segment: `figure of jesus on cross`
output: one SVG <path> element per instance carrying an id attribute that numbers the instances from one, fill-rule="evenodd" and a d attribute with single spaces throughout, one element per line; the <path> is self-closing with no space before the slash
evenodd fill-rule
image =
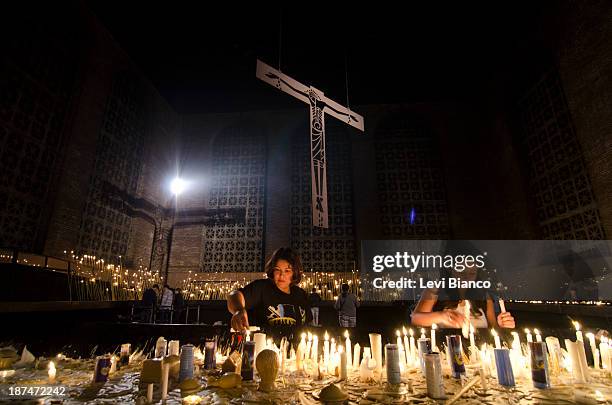
<path id="1" fill-rule="evenodd" d="M 325 140 L 325 114 L 328 114 L 362 131 L 364 130 L 364 122 L 362 116 L 324 96 L 323 92 L 311 86 L 304 85 L 258 60 L 256 76 L 267 83 L 297 98 L 310 106 L 310 135 L 311 155 L 312 221 L 314 227 L 329 228 L 328 218 L 326 167 Z"/>

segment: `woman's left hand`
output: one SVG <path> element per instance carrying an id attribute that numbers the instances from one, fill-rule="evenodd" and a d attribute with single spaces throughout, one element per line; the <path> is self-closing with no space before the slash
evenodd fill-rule
<path id="1" fill-rule="evenodd" d="M 499 327 L 502 328 L 511 328 L 509 329 L 515 328 L 515 321 L 512 315 L 508 312 L 501 312 L 497 317 L 497 322 Z"/>

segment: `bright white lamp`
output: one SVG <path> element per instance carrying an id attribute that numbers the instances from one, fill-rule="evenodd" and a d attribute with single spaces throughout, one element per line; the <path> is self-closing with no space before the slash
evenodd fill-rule
<path id="1" fill-rule="evenodd" d="M 186 186 L 186 182 L 178 177 L 173 179 L 170 185 L 171 192 L 175 195 L 179 195 L 180 194 L 185 190 Z"/>

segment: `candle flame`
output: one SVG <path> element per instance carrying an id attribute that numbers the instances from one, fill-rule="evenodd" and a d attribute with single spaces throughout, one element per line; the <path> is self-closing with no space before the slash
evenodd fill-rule
<path id="1" fill-rule="evenodd" d="M 496 333 L 495 329 L 491 329 L 491 334 L 494 336 L 498 336 L 497 331 Z"/>
<path id="2" fill-rule="evenodd" d="M 324 337 L 325 340 L 329 340 L 329 336 L 327 331 L 326 330 Z"/>
<path id="3" fill-rule="evenodd" d="M 414 334 L 414 332 L 412 328 L 410 328 L 409 331 L 410 336 L 412 337 Z"/>
<path id="4" fill-rule="evenodd" d="M 525 334 L 529 334 L 527 335 L 531 334 L 530 330 L 527 328 L 524 329 Z"/>
<path id="5" fill-rule="evenodd" d="M 434 331 L 435 330 L 437 329 L 437 326 L 434 322 L 431 327 Z"/>
<path id="6" fill-rule="evenodd" d="M 405 336 L 407 335 L 407 331 L 405 327 L 405 326 L 402 327 L 403 333 L 404 337 Z"/>
<path id="7" fill-rule="evenodd" d="M 344 337 L 348 339 L 349 338 L 349 334 L 348 330 L 345 330 Z"/>
<path id="8" fill-rule="evenodd" d="M 540 335 L 540 331 L 538 329 L 534 328 L 534 332 L 536 335 Z"/>
<path id="9" fill-rule="evenodd" d="M 573 321 L 573 324 L 576 330 L 579 331 L 580 331 L 581 325 L 580 327 L 580 323 L 576 321 Z"/>

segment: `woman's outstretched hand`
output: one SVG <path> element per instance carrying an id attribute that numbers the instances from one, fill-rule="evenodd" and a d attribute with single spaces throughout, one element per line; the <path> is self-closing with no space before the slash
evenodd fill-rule
<path id="1" fill-rule="evenodd" d="M 242 332 L 246 331 L 249 327 L 248 315 L 246 310 L 242 309 L 235 312 L 231 319 L 231 326 L 235 331 Z"/>
<path id="2" fill-rule="evenodd" d="M 512 315 L 508 312 L 501 312 L 497 317 L 497 322 L 499 327 L 504 328 L 511 328 L 509 329 L 515 328 L 515 321 Z"/>
<path id="3" fill-rule="evenodd" d="M 450 309 L 446 309 L 440 312 L 440 319 L 438 323 L 445 325 L 452 328 L 461 328 L 465 320 L 465 316 L 462 314 Z"/>

